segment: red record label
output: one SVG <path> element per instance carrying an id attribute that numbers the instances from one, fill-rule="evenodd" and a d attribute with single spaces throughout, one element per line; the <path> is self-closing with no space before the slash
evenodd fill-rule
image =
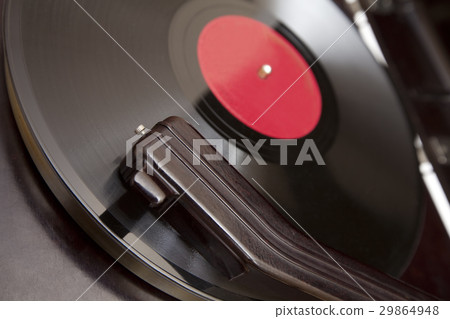
<path id="1" fill-rule="evenodd" d="M 304 137 L 313 131 L 319 122 L 322 111 L 322 98 L 319 86 L 312 70 L 308 70 L 309 64 L 295 47 L 279 33 L 261 22 L 247 17 L 230 15 L 217 18 L 208 23 L 200 35 L 198 45 L 198 58 L 201 70 L 207 84 L 212 92 L 222 105 L 236 118 L 250 128 L 266 136 L 282 139 L 295 139 Z"/>

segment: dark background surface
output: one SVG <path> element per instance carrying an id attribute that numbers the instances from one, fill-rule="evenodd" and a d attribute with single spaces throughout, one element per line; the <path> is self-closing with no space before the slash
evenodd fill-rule
<path id="1" fill-rule="evenodd" d="M 9 104 L 3 76 L 4 66 L 0 65 L 0 90 L 0 257 L 0 300 L 75 300 L 115 261 L 92 241 L 64 210 L 54 197 L 37 171 L 24 146 L 17 129 Z M 434 294 L 443 299 L 450 300 L 450 241 L 435 211 L 429 209 L 422 238 L 416 255 L 403 277 L 406 281 Z M 171 300 L 170 296 L 166 295 L 139 279 L 120 265 L 116 264 L 83 296 L 82 300 Z M 3 8 L 3 0 L 0 0 L 0 7 Z M 0 58 L 3 62 L 3 53 Z"/>

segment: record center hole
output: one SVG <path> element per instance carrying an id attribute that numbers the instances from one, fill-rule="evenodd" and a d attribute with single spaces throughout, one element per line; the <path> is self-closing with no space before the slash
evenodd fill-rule
<path id="1" fill-rule="evenodd" d="M 267 79 L 267 78 L 272 72 L 272 67 L 270 65 L 266 64 L 264 64 L 260 69 L 258 73 L 258 76 L 262 79 Z"/>

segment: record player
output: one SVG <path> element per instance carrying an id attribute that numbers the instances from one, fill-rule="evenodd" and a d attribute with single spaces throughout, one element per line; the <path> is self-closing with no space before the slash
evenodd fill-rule
<path id="1" fill-rule="evenodd" d="M 448 226 L 448 176 L 449 124 L 447 110 L 450 89 L 448 24 L 450 11 L 445 1 L 298 1 L 238 0 L 147 1 L 17 0 L 4 3 L 5 80 L 14 117 L 32 160 L 51 191 L 39 178 L 24 150 L 13 150 L 21 141 L 4 139 L 4 158 L 15 186 L 6 198 L 4 246 L 10 254 L 22 254 L 19 236 L 8 245 L 8 236 L 28 223 L 14 215 L 14 205 L 25 202 L 44 230 L 30 230 L 28 242 L 51 239 L 58 244 L 56 251 L 46 250 L 39 265 L 49 277 L 55 272 L 67 280 L 72 275 L 60 269 L 66 262 L 82 279 L 72 299 L 95 298 L 143 299 L 164 298 L 215 300 L 444 300 L 450 296 Z M 30 271 L 31 264 L 13 269 L 6 259 L 2 268 L 13 278 Z M 5 137 L 17 133 L 5 104 L 4 111 Z M 13 287 L 3 298 L 13 300 L 21 279 L 3 279 Z M 58 299 L 58 295 L 25 295 L 18 291 L 17 298 Z M 24 253 L 38 261 L 39 253 L 29 248 Z M 80 230 L 66 215 L 66 211 L 84 231 Z M 51 219 L 59 215 L 55 227 Z M 58 288 L 66 292 L 64 282 Z"/>

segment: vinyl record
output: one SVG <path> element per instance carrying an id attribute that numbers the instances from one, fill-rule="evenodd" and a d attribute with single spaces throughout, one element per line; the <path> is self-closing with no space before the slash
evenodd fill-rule
<path id="1" fill-rule="evenodd" d="M 385 69 L 375 61 L 350 21 L 332 0 L 255 0 L 251 1 L 199 0 L 130 0 L 51 0 L 37 1 L 15 0 L 7 3 L 5 29 L 7 76 L 14 112 L 23 136 L 38 167 L 55 194 L 78 223 L 109 253 L 117 257 L 155 221 L 156 217 L 147 205 L 124 187 L 117 170 L 125 155 L 126 143 L 140 124 L 150 127 L 170 116 L 184 117 L 204 136 L 211 139 L 250 139 L 281 137 L 294 138 L 301 142 L 310 137 L 315 141 L 327 165 L 279 165 L 277 149 L 268 147 L 261 150 L 268 165 L 260 166 L 256 161 L 236 168 L 252 184 L 256 179 L 316 240 L 393 276 L 401 274 L 415 250 L 423 218 L 423 196 L 411 131 Z M 253 127 L 241 109 L 234 108 L 237 102 L 227 104 L 226 88 L 214 88 L 217 70 L 227 70 L 227 65 L 208 63 L 208 56 L 217 56 L 236 45 L 235 54 L 245 54 L 239 48 L 238 33 L 250 32 L 253 27 L 272 32 L 286 50 L 296 50 L 304 60 L 317 84 L 310 101 L 320 100 L 320 116 L 313 118 L 309 129 L 303 132 L 295 124 L 300 118 L 289 119 L 283 110 L 267 112 L 267 123 Z M 295 291 L 283 296 L 258 286 L 258 278 L 241 278 L 231 281 L 224 277 L 190 246 L 165 221 L 158 221 L 119 261 L 145 280 L 178 298 L 229 299 L 300 299 Z M 238 143 L 236 150 L 239 158 L 247 157 L 245 149 Z M 239 81 L 240 71 L 229 76 Z M 248 102 L 260 98 L 258 91 Z M 256 50 L 263 56 L 266 48 Z M 277 76 L 275 67 L 271 76 Z"/>

